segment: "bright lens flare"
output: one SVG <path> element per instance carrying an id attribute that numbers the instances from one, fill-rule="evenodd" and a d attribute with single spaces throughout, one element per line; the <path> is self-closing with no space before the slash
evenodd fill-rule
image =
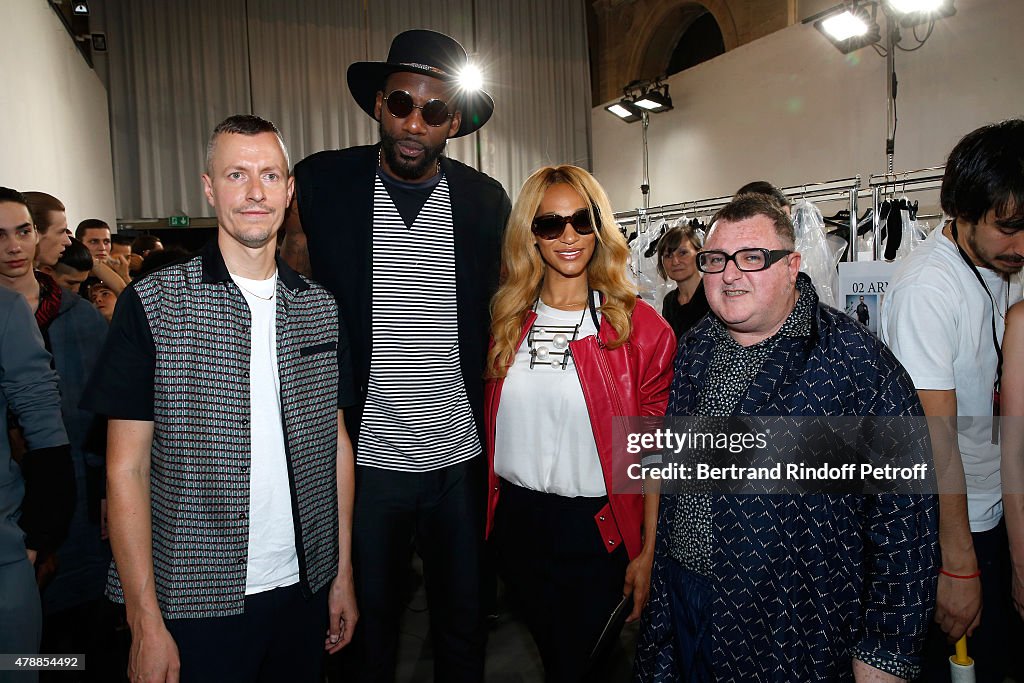
<path id="1" fill-rule="evenodd" d="M 941 8 L 944 0 L 889 0 L 890 6 L 895 10 L 902 13 L 933 12 Z"/>
<path id="2" fill-rule="evenodd" d="M 459 85 L 463 90 L 472 91 L 477 91 L 482 89 L 483 85 L 483 76 L 481 71 L 475 64 L 468 64 L 462 70 L 459 75 Z"/>
<path id="3" fill-rule="evenodd" d="M 825 32 L 835 40 L 841 42 L 857 36 L 863 36 L 868 32 L 869 28 L 866 22 L 861 18 L 848 11 L 842 13 L 824 20 L 821 25 Z"/>

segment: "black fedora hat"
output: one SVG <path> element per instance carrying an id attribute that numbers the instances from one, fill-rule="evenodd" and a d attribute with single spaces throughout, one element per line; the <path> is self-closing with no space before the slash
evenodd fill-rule
<path id="1" fill-rule="evenodd" d="M 417 29 L 402 32 L 393 39 L 386 62 L 356 62 L 350 65 L 347 72 L 347 80 L 350 91 L 359 106 L 370 116 L 374 117 L 376 93 L 382 90 L 389 75 L 396 72 L 407 72 L 425 75 L 449 82 L 457 82 L 463 68 L 469 63 L 468 54 L 461 44 L 447 35 L 428 30 Z M 467 135 L 479 129 L 489 120 L 494 108 L 493 100 L 484 90 L 461 91 L 453 108 L 462 112 L 460 128 L 454 138 Z"/>

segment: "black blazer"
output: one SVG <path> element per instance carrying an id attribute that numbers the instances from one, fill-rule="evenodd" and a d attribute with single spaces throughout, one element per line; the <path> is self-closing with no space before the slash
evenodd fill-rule
<path id="1" fill-rule="evenodd" d="M 346 412 L 346 426 L 355 444 L 368 384 L 372 345 L 371 332 L 372 236 L 374 180 L 378 163 L 379 145 L 319 152 L 308 157 L 295 166 L 296 194 L 301 222 L 307 241 L 313 277 L 335 295 L 349 335 L 357 404 Z M 482 435 L 483 415 L 483 374 L 489 336 L 489 304 L 498 283 L 502 235 L 511 209 L 511 201 L 499 182 L 457 161 L 442 156 L 440 162 L 448 181 L 453 215 L 459 339 L 461 371 L 478 430 Z"/>

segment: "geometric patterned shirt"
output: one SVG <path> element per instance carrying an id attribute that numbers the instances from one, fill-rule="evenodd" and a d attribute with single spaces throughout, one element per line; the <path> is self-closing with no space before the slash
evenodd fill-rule
<path id="1" fill-rule="evenodd" d="M 157 599 L 165 619 L 227 616 L 243 613 L 248 549 L 251 440 L 249 387 L 251 312 L 242 293 L 231 278 L 215 240 L 198 255 L 134 281 L 119 298 L 105 349 L 82 404 L 113 419 L 150 420 L 154 423 L 151 462 L 152 549 Z M 289 490 L 279 492 L 291 499 L 301 587 L 306 594 L 316 593 L 336 576 L 338 557 L 338 516 L 336 480 L 337 410 L 353 403 L 346 333 L 341 326 L 334 297 L 278 260 L 276 331 L 282 420 L 289 475 Z M 125 600 L 114 563 L 108 575 L 107 595 L 118 602 Z"/>
<path id="2" fill-rule="evenodd" d="M 775 346 L 780 337 L 805 337 L 810 335 L 816 299 L 809 283 L 799 279 L 797 286 L 800 293 L 792 311 L 776 334 L 753 345 L 743 346 L 730 335 L 725 325 L 716 317 L 711 317 L 711 332 L 716 342 L 706 380 L 699 391 L 696 415 L 716 417 L 730 417 L 748 391 L 769 353 Z M 712 577 L 711 557 L 712 545 L 711 496 L 704 492 L 690 490 L 677 501 L 675 522 L 672 528 L 670 554 L 677 562 L 706 577 Z M 691 482 L 691 487 L 700 484 Z"/>

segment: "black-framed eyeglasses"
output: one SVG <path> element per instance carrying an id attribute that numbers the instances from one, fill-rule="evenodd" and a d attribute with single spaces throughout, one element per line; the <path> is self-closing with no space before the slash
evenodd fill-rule
<path id="1" fill-rule="evenodd" d="M 452 115 L 448 107 L 448 103 L 439 99 L 431 99 L 421 106 L 415 104 L 411 94 L 403 90 L 394 90 L 384 98 L 385 105 L 394 118 L 406 118 L 416 109 L 420 109 L 423 120 L 430 126 L 437 127 L 445 124 Z"/>
<path id="2" fill-rule="evenodd" d="M 586 235 L 594 232 L 594 223 L 591 219 L 590 209 L 583 208 L 578 210 L 571 215 L 547 214 L 535 217 L 531 227 L 533 234 L 545 240 L 552 240 L 558 238 L 564 231 L 566 225 L 571 224 L 576 232 L 581 235 Z"/>
<path id="3" fill-rule="evenodd" d="M 696 262 L 698 270 L 705 273 L 720 273 L 724 271 L 729 261 L 733 262 L 740 271 L 749 272 L 755 272 L 765 270 L 778 261 L 795 252 L 791 250 L 772 250 L 761 248 L 748 248 L 738 250 L 732 254 L 717 250 L 701 251 L 697 253 Z"/>

